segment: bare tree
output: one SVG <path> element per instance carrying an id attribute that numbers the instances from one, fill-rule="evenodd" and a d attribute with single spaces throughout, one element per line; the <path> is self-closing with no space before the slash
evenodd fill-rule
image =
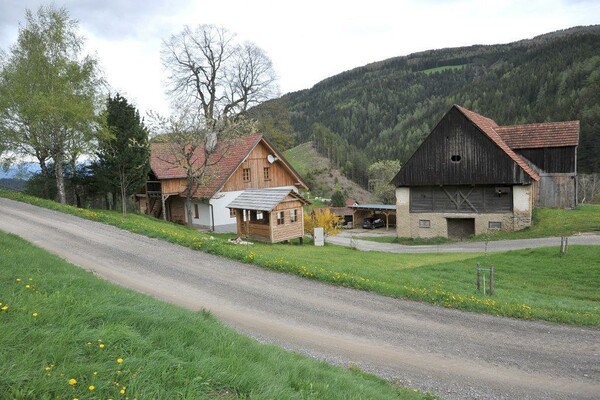
<path id="1" fill-rule="evenodd" d="M 185 196 L 185 211 L 187 224 L 192 226 L 192 211 L 193 199 L 197 197 L 200 187 L 209 185 L 215 177 L 212 170 L 226 156 L 230 146 L 241 136 L 256 132 L 256 125 L 254 121 L 240 116 L 233 121 L 229 121 L 225 127 L 215 125 L 221 136 L 218 146 L 205 146 L 211 136 L 210 132 L 204 127 L 203 117 L 189 108 L 179 109 L 178 115 L 166 118 L 152 112 L 149 116 L 152 130 L 155 136 L 154 143 L 162 143 L 165 147 L 165 151 L 158 156 L 162 162 L 172 165 L 174 169 L 182 170 L 185 175 L 185 187 L 179 194 Z M 162 197 L 163 204 L 167 198 Z M 166 217 L 163 211 L 163 217 Z"/>
<path id="2" fill-rule="evenodd" d="M 235 35 L 224 28 L 211 25 L 200 25 L 194 29 L 186 26 L 182 32 L 171 37 L 163 42 L 161 57 L 164 68 L 168 71 L 168 92 L 177 108 L 183 105 L 198 107 L 204 122 L 204 129 L 217 135 L 219 128 L 227 127 L 227 120 L 245 110 L 251 105 L 265 100 L 277 93 L 276 78 L 271 61 L 262 49 L 251 43 L 236 44 Z"/>

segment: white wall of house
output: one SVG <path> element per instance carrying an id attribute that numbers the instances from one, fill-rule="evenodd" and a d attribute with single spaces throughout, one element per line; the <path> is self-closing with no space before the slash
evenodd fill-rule
<path id="1" fill-rule="evenodd" d="M 514 185 L 513 188 L 513 210 L 516 212 L 531 212 L 533 200 L 532 197 L 531 185 Z"/>
<path id="2" fill-rule="evenodd" d="M 209 204 L 212 204 L 214 213 L 214 225 L 217 226 L 236 224 L 236 218 L 230 216 L 230 211 L 227 207 L 230 203 L 234 201 L 243 191 L 233 191 L 229 192 L 219 192 L 212 197 Z"/>

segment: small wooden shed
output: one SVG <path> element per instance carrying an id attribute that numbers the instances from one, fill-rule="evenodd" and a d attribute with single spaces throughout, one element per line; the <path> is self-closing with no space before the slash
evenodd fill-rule
<path id="1" fill-rule="evenodd" d="M 266 189 L 246 190 L 226 207 L 235 212 L 237 224 L 237 232 L 238 236 L 261 241 L 266 241 L 272 243 L 280 242 L 296 238 L 302 239 L 304 234 L 303 206 L 311 203 L 292 188 L 276 188 L 272 189 Z"/>

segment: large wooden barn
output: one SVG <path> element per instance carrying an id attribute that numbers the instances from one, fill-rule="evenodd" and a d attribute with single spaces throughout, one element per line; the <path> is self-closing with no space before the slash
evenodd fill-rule
<path id="1" fill-rule="evenodd" d="M 194 188 L 193 201 L 190 205 L 192 212 L 192 224 L 220 232 L 237 232 L 236 212 L 226 207 L 247 189 L 259 189 L 280 188 L 291 190 L 308 189 L 306 183 L 277 150 L 263 135 L 257 134 L 218 142 L 216 149 L 209 157 L 204 175 L 203 181 Z M 140 212 L 176 222 L 185 223 L 187 218 L 185 210 L 186 192 L 186 172 L 178 159 L 182 152 L 173 144 L 164 143 L 151 145 L 151 171 L 146 185 L 136 198 Z M 203 165 L 205 154 L 200 146 L 192 158 L 194 165 Z"/>
<path id="2" fill-rule="evenodd" d="M 397 234 L 401 237 L 419 237 L 423 238 L 440 236 L 461 237 L 484 233 L 491 230 L 517 230 L 530 226 L 533 206 L 556 207 L 574 207 L 576 203 L 576 159 L 579 131 L 579 121 L 507 126 L 499 126 L 492 120 L 455 104 L 444 116 L 391 182 L 396 186 Z"/>

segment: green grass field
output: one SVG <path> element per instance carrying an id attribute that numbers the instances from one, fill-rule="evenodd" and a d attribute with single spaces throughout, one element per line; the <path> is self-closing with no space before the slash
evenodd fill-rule
<path id="1" fill-rule="evenodd" d="M 14 198 L 113 225 L 152 237 L 156 237 L 191 248 L 254 264 L 265 268 L 299 275 L 308 278 L 396 297 L 428 302 L 446 307 L 527 319 L 540 319 L 564 323 L 594 326 L 600 326 L 600 246 L 571 246 L 567 255 L 559 256 L 558 247 L 489 254 L 458 254 L 454 253 L 416 254 L 396 254 L 358 251 L 348 248 L 330 245 L 320 248 L 306 244 L 302 246 L 296 243 L 271 245 L 257 243 L 251 246 L 232 245 L 226 242 L 227 235 L 208 235 L 186 227 L 131 213 L 126 219 L 116 212 L 80 209 L 12 192 L 0 191 L 0 195 Z M 487 266 L 493 264 L 496 269 L 496 294 L 492 297 L 485 297 L 475 289 L 475 268 L 477 263 Z"/>
<path id="2" fill-rule="evenodd" d="M 106 282 L 14 236 L 0 233 L 0 389 L 0 399 L 234 399 L 240 398 L 249 399 L 433 399 L 430 394 L 399 387 L 355 368 L 341 368 L 249 339 L 225 327 L 207 312 L 192 312 Z"/>

